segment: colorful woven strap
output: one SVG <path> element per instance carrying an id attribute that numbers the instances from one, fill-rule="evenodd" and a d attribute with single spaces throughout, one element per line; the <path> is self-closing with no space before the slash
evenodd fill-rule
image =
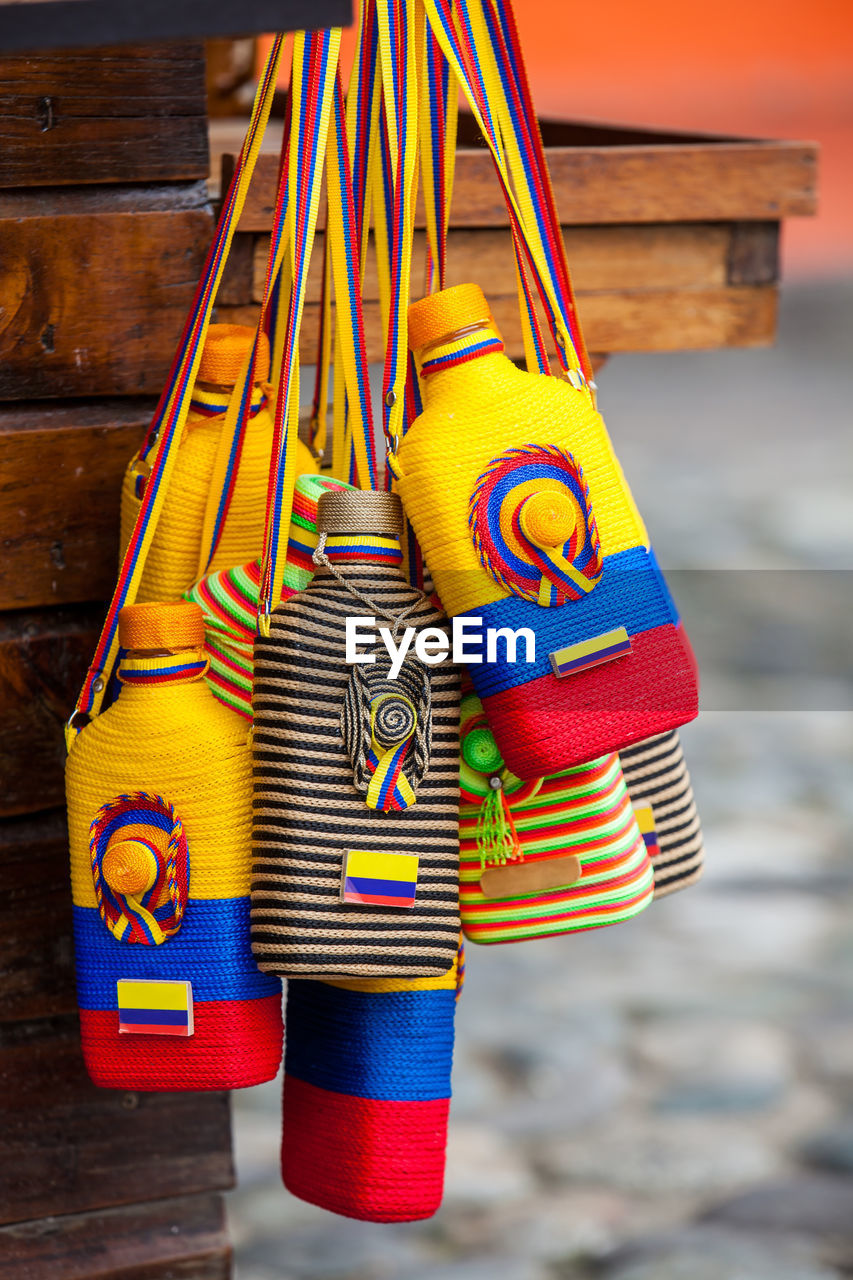
<path id="1" fill-rule="evenodd" d="M 565 307 L 558 298 L 558 280 L 549 270 L 530 216 L 526 220 L 514 187 L 501 130 L 502 113 L 497 110 L 503 91 L 501 77 L 494 73 L 491 57 L 481 57 L 482 35 L 478 43 L 476 17 L 479 12 L 479 0 L 458 0 L 454 8 L 452 0 L 424 0 L 433 30 L 457 76 L 492 155 L 505 198 L 514 238 L 522 247 L 541 298 L 555 329 L 555 341 L 561 362 L 567 370 L 582 370 L 582 361 L 577 351 Z"/>
<path id="2" fill-rule="evenodd" d="M 327 192 L 328 224 L 327 236 L 335 288 L 336 322 L 346 399 L 345 439 L 351 444 L 345 452 L 349 455 L 348 480 L 365 488 L 376 488 L 378 476 L 373 431 L 373 414 L 365 339 L 359 264 L 361 252 L 341 81 L 339 75 L 336 79 L 329 139 Z"/>
<path id="3" fill-rule="evenodd" d="M 424 34 L 419 94 L 420 112 L 419 122 L 420 156 L 428 248 L 425 292 L 444 289 L 446 281 L 446 247 L 455 168 L 458 108 L 458 84 L 432 30 L 428 25 Z"/>
<path id="4" fill-rule="evenodd" d="M 145 457 L 157 442 L 157 449 L 141 499 L 140 509 L 120 569 L 117 582 L 98 644 L 65 734 L 69 749 L 81 727 L 81 719 L 99 714 L 118 651 L 118 614 L 125 605 L 133 603 L 160 514 L 185 423 L 215 296 L 246 196 L 272 104 L 284 38 L 276 37 L 256 94 L 250 124 L 220 216 L 217 229 L 176 354 L 140 457 Z"/>
<path id="5" fill-rule="evenodd" d="M 383 423 L 388 449 L 388 461 L 392 472 L 405 415 L 409 357 L 406 336 L 406 310 L 410 293 L 411 257 L 417 177 L 418 132 L 417 0 L 377 0 L 380 57 L 393 193 L 390 221 L 390 294 L 383 387 Z"/>
<path id="6" fill-rule="evenodd" d="M 263 635 L 268 633 L 270 612 L 278 604 L 284 549 L 281 544 L 281 523 L 291 506 L 294 486 L 299 403 L 299 364 L 298 339 L 304 307 L 307 277 L 317 220 L 322 173 L 335 90 L 341 30 L 300 33 L 295 37 L 291 86 L 292 118 L 288 165 L 288 198 L 286 214 L 292 228 L 289 241 L 292 282 L 286 321 L 281 338 L 281 369 L 278 390 L 261 575 L 258 625 Z M 279 246 L 271 245 L 270 280 L 276 275 L 273 259 L 279 253 Z M 285 212 L 280 198 L 274 221 L 274 233 Z"/>

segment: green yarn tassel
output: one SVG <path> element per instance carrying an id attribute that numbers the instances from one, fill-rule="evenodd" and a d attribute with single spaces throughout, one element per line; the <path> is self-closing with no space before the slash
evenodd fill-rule
<path id="1" fill-rule="evenodd" d="M 481 869 L 485 870 L 486 864 L 501 865 L 518 856 L 520 846 L 516 829 L 512 820 L 499 778 L 492 778 L 489 783 L 498 782 L 498 786 L 491 786 L 480 807 L 477 826 L 477 840 L 481 863 Z"/>

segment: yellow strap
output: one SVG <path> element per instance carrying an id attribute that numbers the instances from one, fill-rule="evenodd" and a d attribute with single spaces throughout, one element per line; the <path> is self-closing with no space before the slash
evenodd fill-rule
<path id="1" fill-rule="evenodd" d="M 495 121 L 497 136 L 494 140 L 480 110 L 474 90 L 465 67 L 457 56 L 453 44 L 443 26 L 434 0 L 423 0 L 433 29 L 461 85 L 466 98 L 506 185 L 509 201 L 518 219 L 524 239 L 536 264 L 552 314 L 557 317 L 559 338 L 565 344 L 566 362 L 570 369 L 581 369 L 581 363 L 572 343 L 571 336 L 562 318 L 551 274 L 541 248 L 541 241 L 535 226 L 531 227 L 529 209 L 526 217 L 514 187 L 501 132 L 505 117 L 503 111 L 497 111 Z M 490 105 L 501 101 L 504 94 L 492 61 L 487 55 L 487 42 L 481 41 L 484 55 L 483 74 Z M 466 10 L 474 21 L 477 7 L 477 0 L 465 0 Z M 521 196 L 522 201 L 527 205 L 527 197 Z"/>

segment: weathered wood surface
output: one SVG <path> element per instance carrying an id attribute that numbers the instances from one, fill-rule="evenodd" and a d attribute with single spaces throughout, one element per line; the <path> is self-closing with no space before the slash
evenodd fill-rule
<path id="1" fill-rule="evenodd" d="M 0 740 L 0 818 L 45 810 L 64 803 L 63 777 L 65 754 L 63 727 L 72 710 L 95 647 L 106 606 L 98 605 L 0 614 L 0 721 L 4 725 Z"/>
<path id="2" fill-rule="evenodd" d="M 157 0 L 55 0 L 5 0 L 0 5 L 0 49 L 56 49 L 121 42 L 146 42 L 156 39 L 180 39 L 344 26 L 352 23 L 352 0 L 240 0 L 239 5 L 233 0 L 172 0 L 168 3 Z"/>
<path id="3" fill-rule="evenodd" d="M 66 184 L 145 182 L 206 178 L 208 158 L 204 57 L 202 44 L 141 44 L 131 50 L 115 47 L 81 49 L 69 54 L 0 56 L 0 188 Z"/>
<path id="4" fill-rule="evenodd" d="M 771 343 L 775 335 L 778 294 L 773 285 L 710 288 L 697 290 L 617 291 L 576 295 L 588 348 L 604 356 L 620 352 L 688 350 L 759 346 Z M 492 313 L 504 338 L 507 354 L 515 360 L 524 357 L 516 297 L 489 297 Z M 363 309 L 368 360 L 377 361 L 383 358 L 384 343 L 378 302 L 368 301 Z M 300 347 L 302 361 L 309 364 L 316 359 L 320 304 L 306 303 Z M 219 308 L 217 317 L 224 323 L 257 324 L 259 308 L 254 305 Z"/>
<path id="5" fill-rule="evenodd" d="M 159 1200 L 125 1208 L 43 1219 L 0 1229 L 0 1280 L 230 1280 L 231 1258 L 221 1196 L 209 1194 Z"/>
<path id="6" fill-rule="evenodd" d="M 1 193 L 0 201 L 0 400 L 93 395 L 134 395 L 159 393 L 194 294 L 213 224 L 204 183 L 153 188 L 85 188 Z"/>
<path id="7" fill-rule="evenodd" d="M 121 478 L 150 421 L 156 401 L 132 399 L 0 406 L 0 610 L 109 598 L 115 582 Z"/>
<path id="8" fill-rule="evenodd" d="M 72 941 L 72 911 L 69 880 L 67 831 L 64 808 L 32 816 L 9 819 L 0 824 L 0 876 L 4 890 L 0 898 L 0 1040 L 6 1041 L 2 1026 L 11 1022 L 53 1019 L 76 1014 Z"/>
<path id="9" fill-rule="evenodd" d="M 715 287 L 728 284 L 731 228 L 728 224 L 640 225 L 566 228 L 563 233 L 575 288 L 582 293 L 613 291 Z M 447 249 L 447 285 L 453 285 L 477 278 L 492 296 L 512 295 L 516 288 L 515 261 L 509 230 L 497 229 L 449 229 Z M 266 236 L 255 238 L 252 275 L 247 278 L 241 257 L 251 237 L 234 237 L 238 252 L 228 269 L 229 296 L 220 300 L 233 303 L 261 302 L 267 267 L 269 240 Z M 425 286 L 426 237 L 422 231 L 414 236 L 411 299 L 422 296 Z M 321 289 L 323 235 L 319 235 L 308 278 L 308 297 L 318 298 Z M 380 295 L 374 254 L 369 251 L 363 294 L 365 299 L 377 301 Z M 743 270 L 740 282 L 747 283 Z"/>
<path id="10" fill-rule="evenodd" d="M 770 220 L 816 212 L 817 146 L 809 143 L 746 140 L 635 131 L 544 122 L 543 132 L 559 216 L 563 225 Z M 507 226 L 508 216 L 489 152 L 462 145 L 457 152 L 451 220 L 456 227 Z M 273 152 L 261 154 L 238 228 L 244 233 L 269 230 L 275 199 L 279 159 Z M 223 184 L 230 178 L 235 156 L 224 156 Z M 425 227 L 424 205 L 419 200 L 415 226 Z M 320 226 L 323 219 L 324 197 L 321 201 Z"/>
<path id="11" fill-rule="evenodd" d="M 225 1188 L 233 1184 L 227 1093 L 156 1093 L 98 1089 L 88 1080 L 80 1053 L 77 1015 L 40 1021 L 8 1023 L 2 1026 L 0 1120 L 0 1221 L 8 1224 L 57 1213 L 75 1213 L 155 1198 Z"/>

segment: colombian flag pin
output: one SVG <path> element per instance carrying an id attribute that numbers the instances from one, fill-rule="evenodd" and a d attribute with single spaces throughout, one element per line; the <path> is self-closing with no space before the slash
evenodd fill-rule
<path id="1" fill-rule="evenodd" d="M 558 677 L 568 676 L 626 655 L 632 652 L 631 640 L 623 626 L 611 631 L 553 652 L 549 656 L 553 672 Z"/>
<path id="2" fill-rule="evenodd" d="M 344 862 L 341 897 L 343 902 L 357 904 L 403 908 L 413 908 L 417 885 L 418 855 L 400 854 L 375 851 L 351 850 L 347 854 Z"/>
<path id="3" fill-rule="evenodd" d="M 194 1033 L 192 985 L 189 981 L 134 979 L 117 979 L 119 1033 L 167 1035 L 189 1037 Z"/>

